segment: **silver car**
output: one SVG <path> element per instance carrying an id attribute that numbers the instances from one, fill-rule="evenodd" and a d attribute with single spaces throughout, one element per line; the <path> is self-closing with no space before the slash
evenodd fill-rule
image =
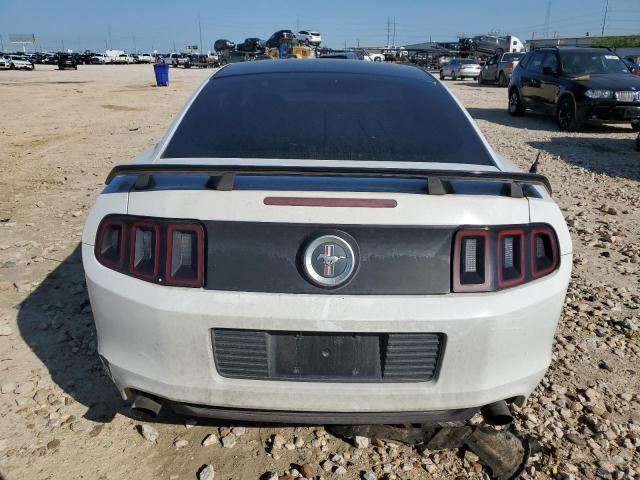
<path id="1" fill-rule="evenodd" d="M 468 78 L 477 79 L 481 71 L 481 67 L 475 60 L 469 59 L 455 59 L 455 58 L 444 64 L 440 71 L 440 79 L 443 80 L 449 76 L 452 80 Z"/>
<path id="2" fill-rule="evenodd" d="M 484 65 L 478 78 L 478 83 L 492 82 L 496 82 L 502 87 L 506 87 L 509 83 L 513 71 L 521 59 L 524 55 L 524 53 L 500 53 L 490 58 Z"/>

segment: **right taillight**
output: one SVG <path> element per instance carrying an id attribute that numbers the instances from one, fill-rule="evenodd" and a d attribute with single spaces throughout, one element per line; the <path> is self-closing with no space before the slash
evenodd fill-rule
<path id="1" fill-rule="evenodd" d="M 536 225 L 524 227 L 490 227 L 458 230 L 454 237 L 452 267 L 452 291 L 457 292 L 469 292 L 492 291 L 519 285 L 546 275 L 556 270 L 559 265 L 559 260 L 557 238 L 552 228 L 546 225 Z"/>
<path id="2" fill-rule="evenodd" d="M 105 217 L 98 229 L 95 248 L 96 259 L 104 266 L 139 279 L 159 284 L 190 287 L 201 287 L 204 282 L 204 267 L 205 261 L 204 246 L 205 238 L 204 229 L 201 224 L 191 221 L 178 221 L 133 217 L 123 215 Z"/>

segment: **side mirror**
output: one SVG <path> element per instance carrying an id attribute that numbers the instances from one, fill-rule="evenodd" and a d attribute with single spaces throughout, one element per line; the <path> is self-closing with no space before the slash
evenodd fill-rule
<path id="1" fill-rule="evenodd" d="M 553 68 L 549 67 L 543 67 L 543 74 L 546 75 L 556 75 L 557 73 Z"/>

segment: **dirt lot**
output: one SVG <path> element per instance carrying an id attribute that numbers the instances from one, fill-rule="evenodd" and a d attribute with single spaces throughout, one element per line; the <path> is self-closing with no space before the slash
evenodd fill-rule
<path id="1" fill-rule="evenodd" d="M 127 162 L 159 139 L 174 114 L 210 70 L 171 70 L 171 87 L 154 88 L 151 66 L 80 66 L 78 71 L 59 71 L 40 66 L 35 72 L 0 71 L 0 390 L 0 478 L 15 479 L 194 479 L 203 464 L 212 464 L 218 479 L 256 479 L 268 471 L 282 476 L 295 465 L 306 464 L 319 477 L 353 479 L 373 470 L 372 478 L 482 479 L 486 474 L 473 455 L 455 451 L 423 452 L 388 444 L 359 449 L 323 433 L 322 428 L 276 428 L 268 426 L 235 429 L 235 446 L 200 445 L 208 434 L 224 435 L 228 431 L 213 423 L 184 424 L 184 419 L 169 417 L 152 424 L 126 407 L 102 371 L 96 354 L 95 333 L 82 272 L 78 246 L 84 219 L 112 165 Z M 518 426 L 540 439 L 544 450 L 530 461 L 526 477 L 640 479 L 640 288 L 640 154 L 635 153 L 630 127 L 587 127 L 581 133 L 560 134 L 551 119 L 530 115 L 515 120 L 507 115 L 505 89 L 466 82 L 448 82 L 496 150 L 526 168 L 541 151 L 541 172 L 549 176 L 572 233 L 575 253 L 574 274 L 554 348 L 554 362 L 546 378 L 524 408 L 516 412 Z M 155 443 L 141 436 L 140 426 L 151 425 L 160 435 Z M 268 440 L 278 432 L 287 445 L 271 451 Z M 326 473 L 320 464 L 331 457 L 334 472 Z"/>

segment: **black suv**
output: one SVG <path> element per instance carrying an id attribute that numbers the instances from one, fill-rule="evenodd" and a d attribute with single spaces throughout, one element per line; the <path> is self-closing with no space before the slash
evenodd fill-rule
<path id="1" fill-rule="evenodd" d="M 59 70 L 68 69 L 73 69 L 77 70 L 77 62 L 76 58 L 74 54 L 60 53 L 58 56 L 58 60 L 57 64 Z"/>
<path id="2" fill-rule="evenodd" d="M 524 115 L 526 108 L 554 114 L 560 129 L 570 131 L 578 129 L 587 120 L 597 120 L 607 122 L 630 122 L 635 132 L 640 128 L 640 77 L 634 76 L 618 55 L 605 48 L 558 47 L 560 48 L 541 48 L 528 53 L 519 63 L 513 72 L 509 88 L 509 113 L 514 116 Z"/>

